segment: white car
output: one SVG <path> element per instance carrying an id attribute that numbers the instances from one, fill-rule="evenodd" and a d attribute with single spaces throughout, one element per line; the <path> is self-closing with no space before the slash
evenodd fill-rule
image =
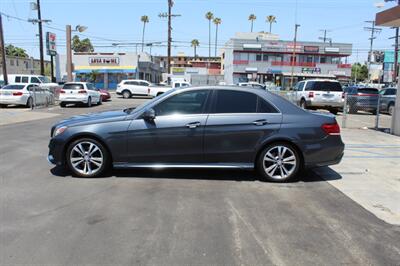
<path id="1" fill-rule="evenodd" d="M 237 84 L 239 85 L 237 86 L 246 87 L 250 87 L 254 88 L 261 89 L 265 90 L 265 86 L 259 83 L 255 82 L 242 82 Z"/>
<path id="2" fill-rule="evenodd" d="M 23 105 L 29 107 L 36 105 L 47 105 L 50 103 L 53 96 L 47 89 L 39 87 L 37 84 L 26 84 L 10 84 L 5 86 L 0 89 L 0 107 L 6 107 L 9 105 Z"/>
<path id="3" fill-rule="evenodd" d="M 71 103 L 74 104 L 84 104 L 90 108 L 93 104 L 98 104 L 98 105 L 102 104 L 101 93 L 96 89 L 92 83 L 82 82 L 69 82 L 64 84 L 62 89 L 60 90 L 59 99 L 61 108 L 66 106 L 66 105 Z"/>
<path id="4" fill-rule="evenodd" d="M 339 82 L 335 80 L 313 79 L 314 80 L 305 80 L 297 83 L 295 87 L 291 97 L 293 101 L 304 109 L 324 109 L 328 110 L 334 114 L 337 114 L 338 111 L 343 109 L 344 103 L 344 92 Z"/>
<path id="5" fill-rule="evenodd" d="M 150 96 L 150 89 L 151 83 L 147 81 L 143 80 L 122 80 L 117 86 L 116 92 L 118 95 L 122 95 L 125 99 L 129 98 L 135 95 L 138 96 Z"/>
<path id="6" fill-rule="evenodd" d="M 177 82 L 172 82 L 171 86 L 160 86 L 152 85 L 148 88 L 150 88 L 150 96 L 155 97 L 160 95 L 174 88 L 187 88 L 191 86 L 192 85 L 188 82 L 184 81 L 175 81 Z"/>

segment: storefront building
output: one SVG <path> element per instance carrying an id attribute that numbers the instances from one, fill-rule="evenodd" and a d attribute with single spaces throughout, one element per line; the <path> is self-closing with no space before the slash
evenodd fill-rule
<path id="1" fill-rule="evenodd" d="M 72 59 L 73 65 L 73 75 L 75 81 L 86 81 L 94 83 L 97 88 L 115 89 L 120 81 L 127 79 L 144 79 L 155 83 L 159 82 L 161 78 L 162 68 L 158 65 L 153 63 L 151 56 L 145 53 L 140 54 L 132 53 L 73 53 Z M 58 80 L 66 80 L 66 56 L 59 56 L 59 66 L 56 70 L 56 76 Z"/>
<path id="2" fill-rule="evenodd" d="M 351 64 L 347 64 L 347 58 L 352 54 L 352 44 L 320 42 L 306 42 L 298 41 L 295 46 L 293 41 L 284 41 L 280 40 L 278 35 L 260 32 L 262 33 L 236 33 L 235 37 L 229 40 L 224 47 L 222 68 L 226 82 L 230 84 L 236 84 L 240 82 L 255 81 L 262 83 L 268 82 L 273 83 L 284 88 L 288 88 L 291 83 L 292 72 L 294 77 L 294 83 L 300 80 L 312 78 L 320 78 L 337 79 L 345 81 L 351 79 Z"/>

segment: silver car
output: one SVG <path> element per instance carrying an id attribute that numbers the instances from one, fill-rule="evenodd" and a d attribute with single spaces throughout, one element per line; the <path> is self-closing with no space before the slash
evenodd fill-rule
<path id="1" fill-rule="evenodd" d="M 395 106 L 396 101 L 397 89 L 395 88 L 385 88 L 379 92 L 380 94 L 380 112 L 383 112 L 388 113 L 391 115 L 393 114 Z"/>

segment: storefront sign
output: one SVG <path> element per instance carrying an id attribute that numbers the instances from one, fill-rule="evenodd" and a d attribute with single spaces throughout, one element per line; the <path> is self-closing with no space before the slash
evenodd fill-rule
<path id="1" fill-rule="evenodd" d="M 46 45 L 47 55 L 55 56 L 57 54 L 56 47 L 56 34 L 49 32 L 47 32 L 46 35 Z"/>
<path id="2" fill-rule="evenodd" d="M 283 48 L 284 47 L 281 43 L 277 42 L 267 42 L 264 46 L 266 49 L 271 50 L 279 50 Z"/>
<path id="3" fill-rule="evenodd" d="M 119 57 L 89 57 L 89 65 L 119 65 Z"/>
<path id="4" fill-rule="evenodd" d="M 298 44 L 297 43 L 295 47 L 294 43 L 289 43 L 291 44 L 287 44 L 286 49 L 287 47 L 287 51 L 291 51 L 295 50 L 297 52 L 301 52 L 301 50 L 302 46 Z"/>
<path id="5" fill-rule="evenodd" d="M 326 47 L 325 50 L 325 52 L 335 53 L 339 53 L 340 49 L 336 47 Z"/>
<path id="6" fill-rule="evenodd" d="M 174 74 L 183 75 L 185 72 L 185 68 L 175 67 L 172 68 L 172 73 Z"/>
<path id="7" fill-rule="evenodd" d="M 261 50 L 262 46 L 261 44 L 243 44 L 243 48 L 246 49 L 254 49 Z"/>
<path id="8" fill-rule="evenodd" d="M 320 74 L 321 72 L 321 68 L 302 68 L 302 73 L 316 74 Z"/>
<path id="9" fill-rule="evenodd" d="M 317 53 L 319 52 L 319 47 L 317 46 L 304 46 L 304 52 Z"/>
<path id="10" fill-rule="evenodd" d="M 346 72 L 344 71 L 331 70 L 330 72 L 329 70 L 329 74 L 331 74 L 337 76 L 346 76 Z"/>
<path id="11" fill-rule="evenodd" d="M 247 68 L 244 70 L 247 72 L 258 72 L 258 68 L 249 68 L 251 67 Z"/>

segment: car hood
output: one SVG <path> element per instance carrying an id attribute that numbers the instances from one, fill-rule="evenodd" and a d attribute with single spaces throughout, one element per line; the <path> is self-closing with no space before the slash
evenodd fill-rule
<path id="1" fill-rule="evenodd" d="M 122 110 L 117 110 L 113 111 L 110 111 L 86 114 L 74 116 L 64 120 L 60 121 L 56 126 L 71 126 L 85 124 L 90 124 L 106 122 L 111 120 L 115 121 L 116 120 L 124 120 L 125 118 L 128 114 Z"/>

